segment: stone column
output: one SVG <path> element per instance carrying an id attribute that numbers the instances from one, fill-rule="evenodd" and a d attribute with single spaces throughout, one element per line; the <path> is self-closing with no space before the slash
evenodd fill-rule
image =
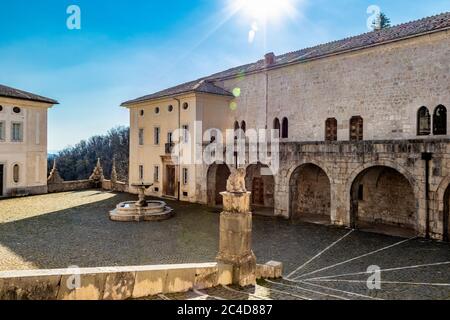
<path id="1" fill-rule="evenodd" d="M 256 258 L 252 250 L 252 214 L 250 211 L 250 199 L 251 193 L 246 191 L 240 192 L 227 192 L 222 193 L 224 204 L 224 210 L 220 216 L 220 239 L 219 254 L 217 258 L 217 262 L 233 266 L 233 284 L 239 285 L 243 287 L 256 284 Z"/>

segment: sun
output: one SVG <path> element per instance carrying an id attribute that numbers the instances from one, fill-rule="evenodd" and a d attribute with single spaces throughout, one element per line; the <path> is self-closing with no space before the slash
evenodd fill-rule
<path id="1" fill-rule="evenodd" d="M 273 20 L 278 20 L 284 16 L 288 16 L 293 17 L 296 13 L 295 3 L 299 0 L 233 0 L 236 10 L 244 13 L 252 19 L 256 21 L 261 21 L 265 22 Z"/>

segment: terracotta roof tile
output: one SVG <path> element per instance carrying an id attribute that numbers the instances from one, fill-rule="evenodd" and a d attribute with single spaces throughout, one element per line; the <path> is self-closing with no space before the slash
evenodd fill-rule
<path id="1" fill-rule="evenodd" d="M 2 85 L 0 85 L 0 97 L 14 98 L 16 99 L 32 101 L 39 102 L 54 104 L 59 104 L 58 101 L 31 93 L 17 89 Z"/>
<path id="2" fill-rule="evenodd" d="M 396 41 L 423 34 L 445 30 L 450 28 L 450 12 L 402 24 L 388 28 L 351 37 L 284 54 L 276 57 L 274 63 L 269 68 L 278 67 L 292 63 L 299 63 L 313 59 L 318 59 L 323 57 L 348 51 L 362 49 L 366 47 L 378 45 L 393 41 Z M 202 81 L 201 91 L 214 94 L 231 95 L 229 92 L 217 86 L 213 82 L 221 79 L 238 76 L 238 75 L 266 70 L 265 60 L 259 60 L 259 61 L 229 69 L 195 81 L 190 82 L 130 101 L 124 103 L 121 105 L 128 105 L 136 102 L 140 102 L 173 95 L 196 90 L 192 89 Z"/>

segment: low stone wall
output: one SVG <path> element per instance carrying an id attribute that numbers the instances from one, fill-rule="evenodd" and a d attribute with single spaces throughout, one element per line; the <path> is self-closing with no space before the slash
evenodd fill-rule
<path id="1" fill-rule="evenodd" d="M 73 191 L 77 191 L 95 188 L 100 187 L 104 190 L 121 192 L 128 193 L 128 185 L 123 182 L 119 182 L 113 183 L 109 180 L 102 180 L 101 186 L 97 185 L 93 180 L 78 180 L 76 181 L 64 181 L 56 183 L 48 183 L 48 192 L 51 193 L 64 192 Z"/>
<path id="2" fill-rule="evenodd" d="M 232 283 L 232 265 L 213 263 L 205 263 L 203 264 L 166 265 L 126 267 L 39 270 L 0 272 L 0 300 L 114 300 L 137 299 L 154 295 L 186 292 L 193 289 L 204 289 L 222 285 L 228 285 Z M 257 270 L 259 278 L 276 278 L 281 276 L 281 264 L 272 262 L 262 266 L 258 266 Z"/>
<path id="3" fill-rule="evenodd" d="M 128 184 L 118 181 L 114 183 L 110 180 L 106 180 L 106 179 L 102 181 L 102 189 L 105 190 L 120 192 L 124 193 L 128 193 L 129 191 L 129 189 Z"/>
<path id="4" fill-rule="evenodd" d="M 62 192 L 73 191 L 89 189 L 96 187 L 92 180 L 78 180 L 76 181 L 65 181 L 58 183 L 49 183 L 48 186 L 48 192 L 51 193 Z"/>

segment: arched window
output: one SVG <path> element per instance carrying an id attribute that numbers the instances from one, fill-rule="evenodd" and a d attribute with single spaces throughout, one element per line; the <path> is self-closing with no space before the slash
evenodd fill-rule
<path id="1" fill-rule="evenodd" d="M 418 110 L 417 117 L 417 135 L 422 136 L 426 135 L 430 135 L 431 131 L 431 117 L 429 111 L 427 107 L 423 106 Z"/>
<path id="2" fill-rule="evenodd" d="M 240 126 L 238 121 L 235 121 L 234 126 L 234 130 L 236 131 L 240 129 Z"/>
<path id="3" fill-rule="evenodd" d="M 326 128 L 325 137 L 326 141 L 337 141 L 337 120 L 334 118 L 330 118 L 326 120 Z"/>
<path id="4" fill-rule="evenodd" d="M 436 135 L 447 135 L 447 110 L 444 105 L 440 105 L 435 109 L 433 117 L 433 134 Z"/>
<path id="5" fill-rule="evenodd" d="M 356 116 L 351 118 L 350 123 L 350 141 L 362 141 L 363 139 L 363 118 L 359 116 Z"/>
<path id="6" fill-rule="evenodd" d="M 241 123 L 241 129 L 245 134 L 246 130 L 246 123 L 247 122 L 243 121 Z"/>
<path id="7" fill-rule="evenodd" d="M 289 136 L 289 127 L 288 120 L 285 116 L 285 118 L 283 118 L 282 123 L 282 138 L 288 138 Z"/>
<path id="8" fill-rule="evenodd" d="M 19 183 L 20 172 L 19 171 L 19 165 L 17 164 L 16 163 L 13 167 L 13 179 L 14 183 Z"/>
<path id="9" fill-rule="evenodd" d="M 238 138 L 238 133 L 240 129 L 239 122 L 237 121 L 236 120 L 234 124 L 235 140 L 239 139 Z"/>
<path id="10" fill-rule="evenodd" d="M 280 120 L 277 118 L 274 119 L 273 128 L 274 130 L 278 130 L 278 137 L 281 137 L 281 127 Z"/>

